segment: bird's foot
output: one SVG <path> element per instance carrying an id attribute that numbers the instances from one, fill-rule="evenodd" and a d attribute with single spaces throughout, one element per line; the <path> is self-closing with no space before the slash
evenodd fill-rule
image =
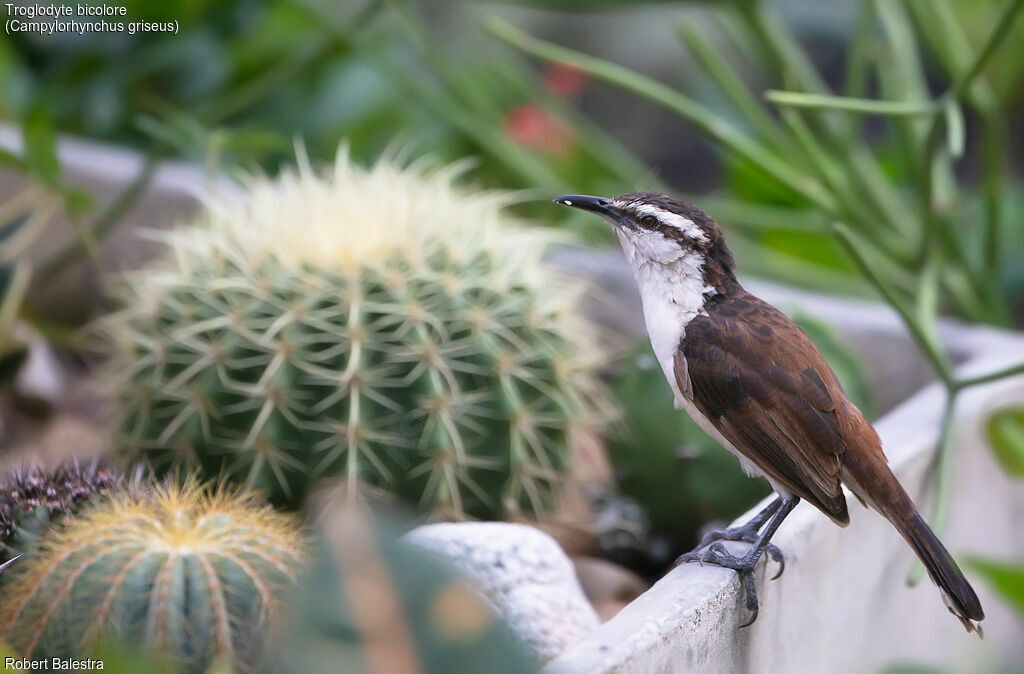
<path id="1" fill-rule="evenodd" d="M 798 496 L 784 499 L 780 497 L 773 501 L 744 525 L 707 534 L 696 549 L 679 557 L 675 564 L 697 561 L 701 564 L 708 563 L 737 571 L 745 595 L 747 608 L 752 612 L 752 618 L 741 627 L 749 626 L 757 619 L 758 605 L 753 573 L 758 560 L 766 550 L 770 557 L 780 563 L 780 571 L 772 578 L 778 578 L 784 567 L 781 551 L 769 542 L 782 522 L 799 502 Z M 733 556 L 723 545 L 722 540 L 753 542 L 752 547 L 741 557 Z"/>
<path id="2" fill-rule="evenodd" d="M 739 627 L 748 627 L 758 618 L 758 602 L 754 580 L 753 572 L 759 557 L 748 554 L 742 557 L 735 556 L 728 552 L 721 542 L 713 542 L 705 546 L 703 540 L 701 545 L 693 551 L 681 555 L 676 561 L 676 565 L 690 562 L 707 563 L 737 571 L 745 597 L 746 608 L 752 613 L 749 621 Z M 729 540 L 743 540 L 741 539 L 725 539 Z"/>
<path id="3" fill-rule="evenodd" d="M 763 523 L 757 518 L 739 526 L 723 529 L 711 530 L 705 534 L 693 552 L 687 554 L 691 555 L 700 550 L 707 548 L 717 541 L 734 541 L 755 544 L 758 538 L 759 531 Z M 780 549 L 773 544 L 769 543 L 765 547 L 765 551 L 773 561 L 779 565 L 778 571 L 769 579 L 775 580 L 785 571 L 785 559 Z M 683 561 L 693 561 L 682 559 L 688 555 L 684 555 L 675 561 L 677 565 Z"/>

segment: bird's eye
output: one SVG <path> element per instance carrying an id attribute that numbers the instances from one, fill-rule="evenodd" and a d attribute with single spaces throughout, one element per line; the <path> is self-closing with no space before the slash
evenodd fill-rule
<path id="1" fill-rule="evenodd" d="M 654 227 L 658 222 L 657 218 L 652 215 L 644 215 L 640 220 L 641 224 L 649 228 Z"/>

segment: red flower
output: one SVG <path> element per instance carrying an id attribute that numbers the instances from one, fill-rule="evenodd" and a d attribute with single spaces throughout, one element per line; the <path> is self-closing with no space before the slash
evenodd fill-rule
<path id="1" fill-rule="evenodd" d="M 564 123 L 534 104 L 523 104 L 512 109 L 506 114 L 504 125 L 505 133 L 513 140 L 522 145 L 540 150 L 553 155 L 565 155 L 575 147 L 576 139 L 572 130 Z"/>

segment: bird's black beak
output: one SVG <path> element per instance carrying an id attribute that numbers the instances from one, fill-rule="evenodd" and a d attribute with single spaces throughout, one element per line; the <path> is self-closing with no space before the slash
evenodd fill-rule
<path id="1" fill-rule="evenodd" d="M 573 207 L 600 215 L 614 225 L 624 227 L 631 227 L 631 223 L 616 209 L 612 205 L 612 200 L 607 198 L 587 195 L 562 195 L 552 200 L 555 203 Z"/>
<path id="2" fill-rule="evenodd" d="M 607 216 L 611 214 L 610 206 L 611 200 L 606 198 L 586 195 L 563 195 L 552 199 L 554 203 L 565 205 Z"/>

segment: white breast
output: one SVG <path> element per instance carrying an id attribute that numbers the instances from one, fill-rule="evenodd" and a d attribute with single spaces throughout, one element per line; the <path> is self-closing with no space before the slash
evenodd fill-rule
<path id="1" fill-rule="evenodd" d="M 686 325 L 702 311 L 707 297 L 714 294 L 714 290 L 703 283 L 703 256 L 692 250 L 684 250 L 675 242 L 666 240 L 658 233 L 636 232 L 625 233 L 620 229 L 618 234 L 624 253 L 632 268 L 641 297 L 647 331 L 655 354 L 675 395 L 677 410 L 685 397 L 678 387 L 674 373 L 674 356 L 685 333 Z"/>
<path id="2" fill-rule="evenodd" d="M 630 235 L 619 230 L 618 235 L 624 252 L 633 270 L 641 297 L 647 331 L 656 357 L 673 392 L 675 407 L 686 411 L 698 426 L 717 442 L 736 456 L 747 475 L 768 477 L 734 447 L 700 411 L 691 400 L 690 386 L 686 385 L 686 391 L 681 390 L 675 372 L 675 355 L 686 332 L 686 326 L 696 316 L 705 315 L 704 306 L 706 299 L 714 295 L 715 290 L 703 283 L 703 256 L 693 251 L 683 251 L 675 242 L 665 242 L 674 247 L 675 260 L 663 262 L 670 253 L 667 249 L 649 250 L 650 246 L 661 246 L 664 240 L 659 234 L 655 240 L 645 240 L 643 233 Z M 789 490 L 768 478 L 776 492 L 785 497 L 789 497 Z"/>

